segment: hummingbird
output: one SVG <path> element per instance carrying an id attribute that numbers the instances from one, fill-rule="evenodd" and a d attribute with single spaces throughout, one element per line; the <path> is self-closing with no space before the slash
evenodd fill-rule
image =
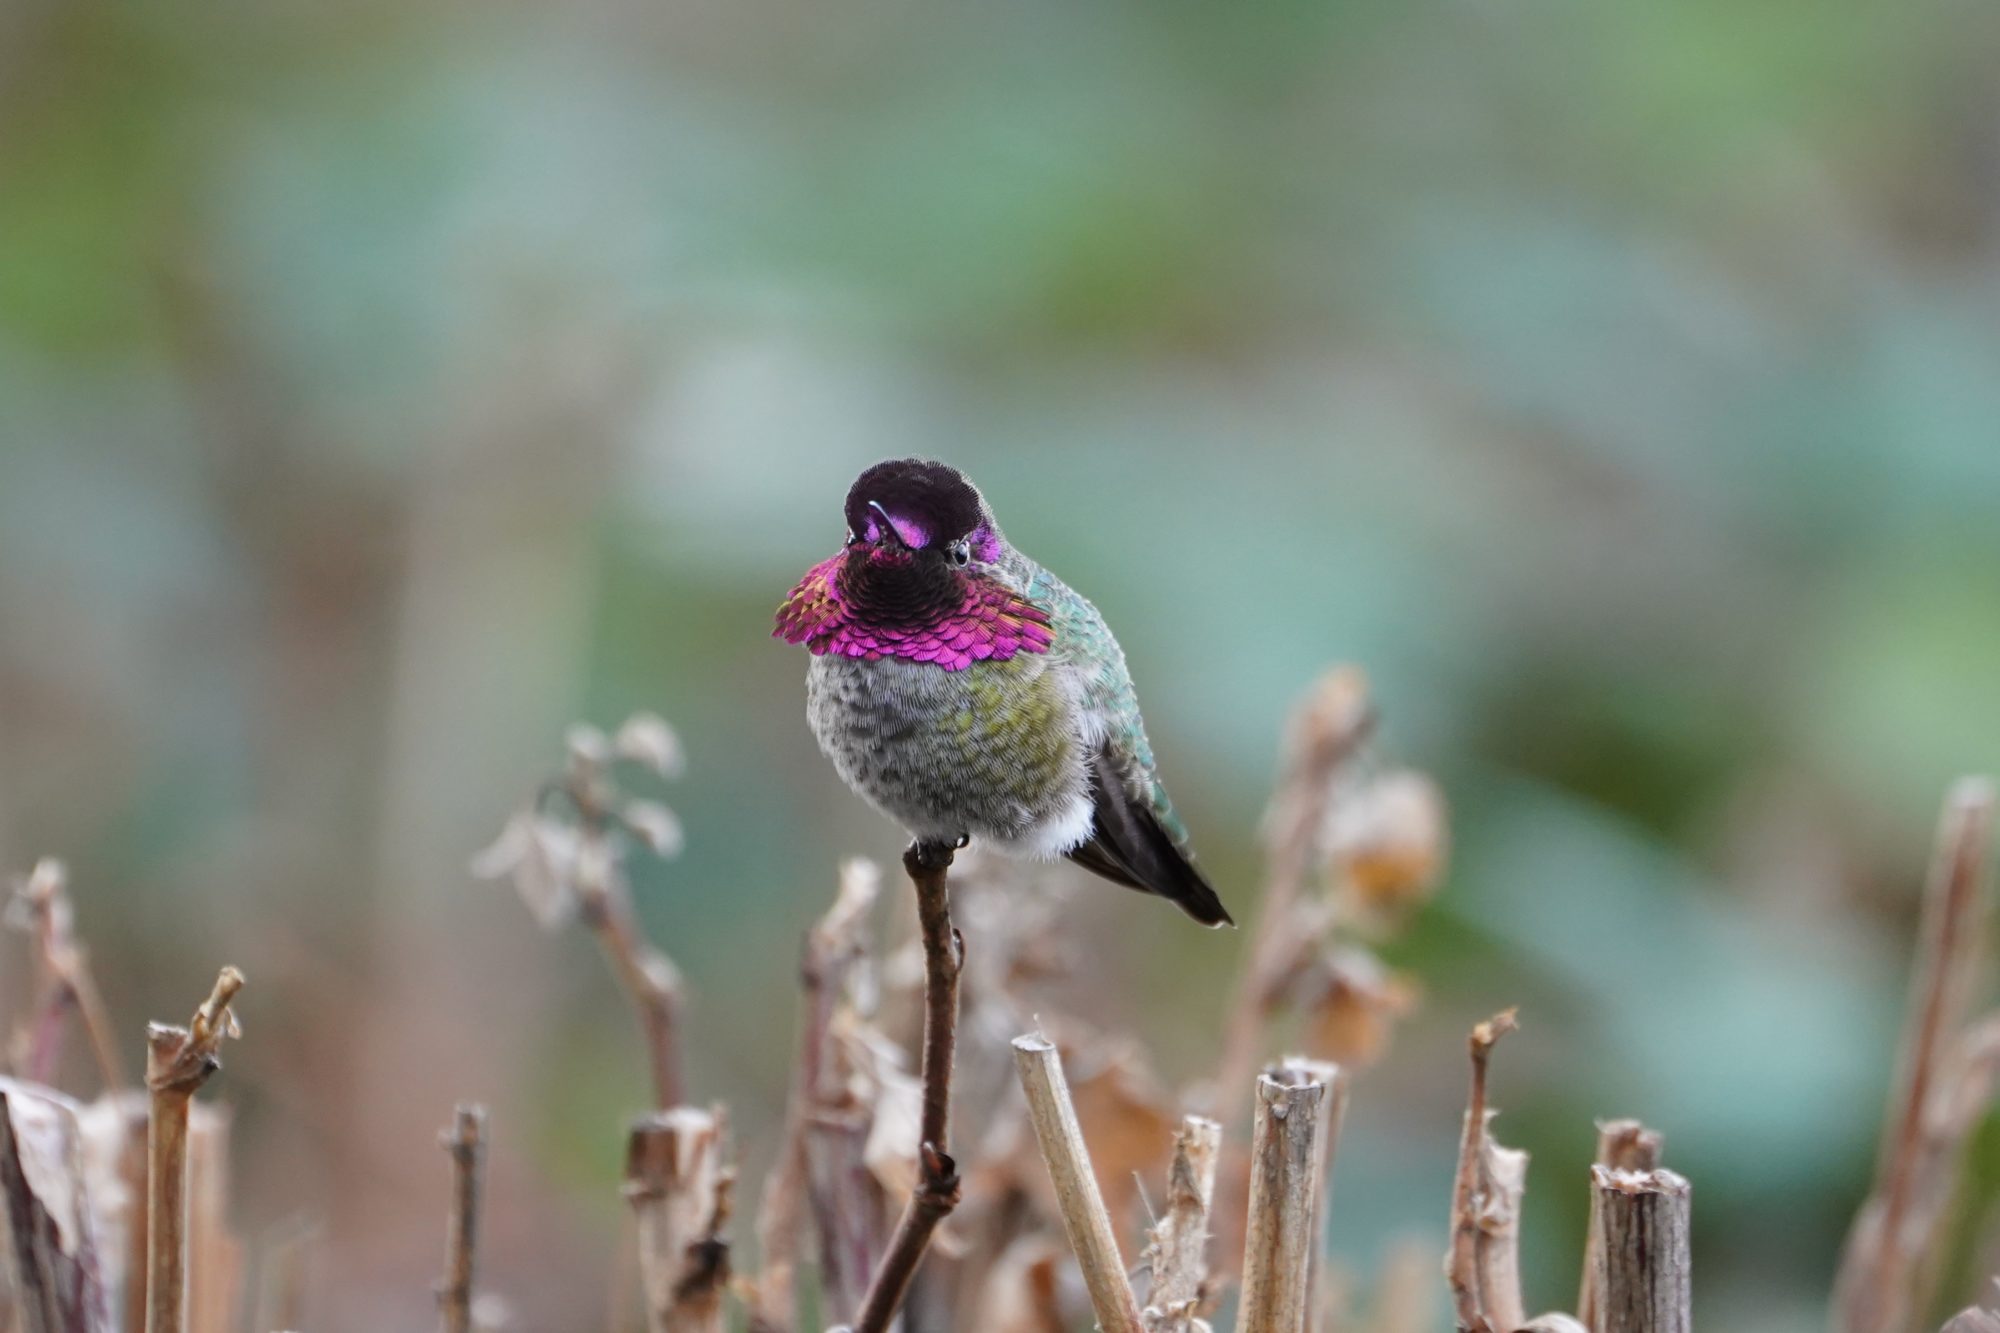
<path id="1" fill-rule="evenodd" d="M 819 745 L 849 787 L 906 829 L 918 843 L 961 847 L 972 837 L 1008 855 L 1044 860 L 1065 858 L 1116 884 L 1167 898 L 1204 926 L 1234 923 L 1191 855 L 1188 836 L 1160 781 L 1123 652 L 1095 606 L 1006 540 L 985 498 L 959 470 L 939 462 L 913 458 L 881 462 L 861 473 L 845 498 L 846 538 L 839 552 L 808 570 L 776 613 L 774 636 L 808 648 L 807 716 Z"/>

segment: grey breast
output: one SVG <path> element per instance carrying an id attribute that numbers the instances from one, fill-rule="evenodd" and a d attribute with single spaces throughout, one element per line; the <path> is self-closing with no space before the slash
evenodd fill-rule
<path id="1" fill-rule="evenodd" d="M 950 673 L 931 664 L 892 659 L 870 661 L 826 655 L 813 658 L 808 673 L 808 719 L 819 744 L 849 786 L 916 836 L 955 840 L 960 834 L 1011 839 L 1036 822 L 1060 793 L 1045 772 L 1030 772 L 995 751 L 991 733 L 946 724 L 970 706 L 977 694 L 967 673 Z M 1039 675 L 1040 661 L 1020 675 Z"/>

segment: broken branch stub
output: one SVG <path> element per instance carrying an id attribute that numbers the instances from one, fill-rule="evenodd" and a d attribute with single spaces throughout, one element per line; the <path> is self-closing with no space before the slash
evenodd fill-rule
<path id="1" fill-rule="evenodd" d="M 1595 1333 L 1691 1333 L 1691 1185 L 1673 1171 L 1626 1172 L 1603 1166 L 1592 1166 L 1595 1211 L 1602 1243 L 1599 1267 L 1601 1310 Z"/>
<path id="2" fill-rule="evenodd" d="M 1287 1083 L 1267 1072 L 1257 1082 L 1239 1333 L 1301 1333 L 1309 1311 L 1312 1267 L 1318 1239 L 1315 1231 L 1329 1088 L 1322 1082 Z"/>
<path id="3" fill-rule="evenodd" d="M 725 1122 L 720 1110 L 677 1107 L 640 1118 L 630 1130 L 625 1177 L 625 1195 L 636 1216 L 640 1264 L 649 1333 L 720 1333 L 724 1326 L 723 1296 L 729 1284 L 729 1251 L 723 1233 L 728 1219 L 733 1172 L 724 1159 Z"/>

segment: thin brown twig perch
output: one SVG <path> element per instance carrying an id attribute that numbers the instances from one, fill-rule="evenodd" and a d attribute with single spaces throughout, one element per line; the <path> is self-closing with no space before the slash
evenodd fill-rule
<path id="1" fill-rule="evenodd" d="M 1140 1313 L 1092 1166 L 1056 1048 L 1047 1038 L 1038 1034 L 1017 1037 L 1012 1044 L 1034 1131 L 1053 1186 L 1064 1227 L 1084 1278 L 1099 1328 L 1106 1333 L 1142 1333 Z"/>
<path id="2" fill-rule="evenodd" d="M 1319 1240 L 1315 1230 L 1330 1099 L 1327 1084 L 1309 1079 L 1293 1065 L 1260 1075 L 1257 1084 L 1238 1333 L 1296 1333 L 1304 1328 L 1310 1308 L 1312 1267 Z"/>
<path id="3" fill-rule="evenodd" d="M 447 1220 L 445 1269 L 437 1295 L 442 1333 L 471 1333 L 482 1169 L 486 1150 L 487 1110 L 482 1106 L 465 1102 L 456 1107 L 452 1125 L 439 1138 L 452 1163 L 452 1201 Z"/>
<path id="4" fill-rule="evenodd" d="M 188 1123 L 192 1095 L 221 1067 L 218 1053 L 221 1042 L 237 1030 L 230 1006 L 245 980 L 234 966 L 223 967 L 210 994 L 185 1028 L 160 1024 L 149 1025 L 146 1080 L 150 1095 L 148 1143 L 147 1333 L 182 1333 L 186 1315 L 187 1247 Z"/>
<path id="5" fill-rule="evenodd" d="M 1184 1118 L 1178 1131 L 1170 1171 L 1165 1211 L 1151 1231 L 1145 1260 L 1153 1281 L 1149 1298 L 1140 1315 L 1148 1333 L 1193 1333 L 1195 1317 L 1207 1295 L 1206 1249 L 1209 1236 L 1209 1211 L 1213 1200 L 1223 1132 L 1219 1122 L 1191 1114 Z"/>
<path id="6" fill-rule="evenodd" d="M 1598 1229 L 1602 1239 L 1599 1274 L 1601 1305 L 1594 1333 L 1691 1333 L 1691 1189 L 1687 1180 L 1671 1171 L 1627 1172 L 1595 1164 L 1591 1170 Z"/>
<path id="7" fill-rule="evenodd" d="M 951 921 L 948 874 L 956 850 L 948 844 L 918 842 L 906 849 L 903 862 L 916 890 L 920 932 L 925 966 L 925 1005 L 921 1067 L 923 1095 L 919 1141 L 919 1175 L 913 1193 L 873 1279 L 854 1326 L 857 1333 L 884 1333 L 904 1300 L 910 1282 L 939 1223 L 957 1206 L 961 1189 L 956 1164 L 949 1151 L 950 1105 L 964 943 Z"/>
<path id="8" fill-rule="evenodd" d="M 1461 1333 L 1512 1333 L 1510 1328 L 1497 1325 L 1492 1307 L 1520 1304 L 1517 1281 L 1512 1292 L 1489 1292 L 1488 1283 L 1494 1269 L 1488 1251 L 1487 1209 L 1492 1194 L 1487 1105 L 1487 1069 L 1491 1050 L 1498 1039 L 1518 1027 L 1515 1011 L 1510 1008 L 1475 1026 L 1470 1037 L 1471 1084 L 1454 1182 L 1451 1243 L 1446 1262 L 1446 1275 L 1453 1297 L 1455 1314 Z"/>
<path id="9" fill-rule="evenodd" d="M 1599 1123 L 1594 1164 L 1629 1172 L 1649 1172 L 1661 1166 L 1664 1142 L 1663 1136 L 1635 1119 L 1616 1119 Z M 1588 1329 L 1595 1326 L 1600 1306 L 1599 1269 L 1602 1253 L 1602 1240 L 1597 1209 L 1593 1206 L 1589 1213 L 1583 1269 L 1576 1313 L 1577 1320 Z"/>
<path id="10" fill-rule="evenodd" d="M 1982 957 L 1985 867 L 1990 853 L 1995 813 L 1994 785 L 1986 779 L 1966 778 L 1956 784 L 1945 802 L 1922 906 L 1918 955 L 1873 1192 L 1858 1214 L 1847 1241 L 1835 1286 L 1834 1321 L 1841 1333 L 1899 1333 L 1911 1319 L 1919 1269 L 1932 1229 L 1921 1203 L 1939 1189 L 1932 1177 L 1950 1166 L 1935 1149 L 1930 1130 L 1958 1072 L 1952 1062 L 1973 977 Z"/>

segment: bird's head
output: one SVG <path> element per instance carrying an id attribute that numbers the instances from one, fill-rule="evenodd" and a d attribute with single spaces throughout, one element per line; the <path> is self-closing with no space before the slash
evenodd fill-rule
<path id="1" fill-rule="evenodd" d="M 929 624 L 957 610 L 981 565 L 999 560 L 1006 548 L 991 513 L 976 488 L 956 469 L 933 460 L 905 459 L 881 462 L 863 472 L 851 486 L 844 507 L 848 533 L 834 581 L 840 597 L 863 622 L 884 626 Z"/>
<path id="2" fill-rule="evenodd" d="M 844 507 L 848 535 L 840 552 L 810 569 L 777 611 L 774 634 L 789 642 L 807 644 L 813 653 L 866 658 L 901 657 L 957 672 L 980 662 L 1048 651 L 1052 635 L 1048 611 L 1025 597 L 1008 571 L 1010 553 L 990 510 L 975 487 L 956 469 L 926 459 L 884 461 L 866 470 L 850 487 Z"/>
<path id="3" fill-rule="evenodd" d="M 928 570 L 963 570 L 976 561 L 990 563 L 999 560 L 1005 546 L 991 513 L 977 489 L 955 468 L 930 460 L 904 459 L 881 462 L 864 471 L 851 486 L 845 501 L 847 564 L 851 570 L 877 569 L 886 574 L 922 575 Z"/>

